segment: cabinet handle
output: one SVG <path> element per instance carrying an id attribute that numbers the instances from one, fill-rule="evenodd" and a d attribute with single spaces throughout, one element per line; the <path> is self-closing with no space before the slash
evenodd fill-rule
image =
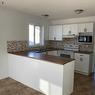
<path id="1" fill-rule="evenodd" d="M 56 37 L 54 37 L 54 40 L 56 40 Z"/>
<path id="2" fill-rule="evenodd" d="M 84 55 L 79 55 L 82 56 Z"/>
<path id="3" fill-rule="evenodd" d="M 80 58 L 80 61 L 83 61 L 83 58 Z"/>
<path id="4" fill-rule="evenodd" d="M 69 31 L 69 34 L 71 34 L 71 31 Z"/>
<path id="5" fill-rule="evenodd" d="M 87 32 L 87 29 L 85 27 L 84 32 Z"/>

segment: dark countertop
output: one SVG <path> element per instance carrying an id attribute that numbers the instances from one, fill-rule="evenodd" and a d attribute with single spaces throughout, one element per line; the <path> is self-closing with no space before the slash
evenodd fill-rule
<path id="1" fill-rule="evenodd" d="M 81 51 L 77 51 L 74 53 L 78 53 L 87 54 L 93 54 L 93 52 Z"/>
<path id="2" fill-rule="evenodd" d="M 63 65 L 74 60 L 74 59 L 62 57 L 49 55 L 44 54 L 40 53 L 36 53 L 32 51 L 23 51 L 25 52 L 20 52 L 10 53 L 13 54 L 26 57 L 32 58 L 40 60 L 48 61 L 49 62 L 53 62 L 54 63 Z"/>

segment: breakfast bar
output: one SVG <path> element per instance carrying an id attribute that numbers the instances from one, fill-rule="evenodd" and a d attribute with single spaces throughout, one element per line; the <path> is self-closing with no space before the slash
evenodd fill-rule
<path id="1" fill-rule="evenodd" d="M 47 95 L 69 95 L 73 92 L 74 76 L 74 65 L 75 61 L 73 59 L 62 57 L 55 56 L 43 54 L 41 53 L 37 53 L 30 51 L 24 51 L 26 52 L 22 52 L 8 53 L 8 57 L 9 71 L 9 77 L 10 77 L 26 85 L 43 93 Z"/>

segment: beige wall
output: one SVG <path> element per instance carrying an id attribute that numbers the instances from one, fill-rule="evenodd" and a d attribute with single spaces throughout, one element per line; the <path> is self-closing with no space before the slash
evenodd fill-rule
<path id="1" fill-rule="evenodd" d="M 30 15 L 22 13 L 15 11 L 3 9 L 0 9 L 0 79 L 6 77 L 7 77 L 8 73 L 8 69 L 7 56 L 7 50 L 6 41 L 13 40 L 28 40 L 28 24 L 30 24 L 43 25 L 45 26 L 45 39 L 48 39 L 47 32 L 47 27 L 49 22 L 46 21 L 42 19 L 35 16 Z"/>

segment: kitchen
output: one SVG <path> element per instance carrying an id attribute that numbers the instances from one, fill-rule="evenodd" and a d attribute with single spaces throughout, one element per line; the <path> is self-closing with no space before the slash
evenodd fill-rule
<path id="1" fill-rule="evenodd" d="M 34 52 L 39 52 L 39 49 L 42 53 L 46 54 L 45 53 L 51 56 L 53 55 L 56 56 L 60 56 L 63 58 L 71 59 L 71 58 L 75 59 L 75 72 L 80 73 L 79 75 L 74 74 L 80 79 L 82 74 L 84 78 L 89 78 L 89 75 L 95 70 L 91 68 L 94 68 L 94 59 L 92 63 L 92 59 L 95 51 L 94 50 L 95 46 L 94 37 L 94 27 L 95 17 L 94 15 L 90 16 L 86 16 L 85 13 L 87 11 L 83 11 L 85 12 L 79 15 L 81 16 L 75 14 L 73 11 L 72 13 L 76 15 L 74 16 L 69 17 L 66 19 L 61 18 L 58 20 L 48 20 L 47 17 L 40 17 L 31 15 L 27 13 L 23 12 L 13 9 L 7 9 L 5 5 L 3 9 L 3 6 L 0 10 L 0 31 L 1 29 L 0 36 L 0 79 L 4 79 L 8 77 L 9 77 L 9 69 L 8 56 L 9 58 L 11 57 L 7 55 L 11 55 L 12 58 L 11 52 L 13 53 L 22 51 L 28 51 L 30 50 Z M 28 41 L 29 37 L 29 32 L 28 27 L 29 29 L 29 24 L 34 25 L 41 26 L 43 27 L 44 25 L 44 46 L 28 47 L 29 43 Z M 90 39 L 89 41 L 91 42 L 79 42 L 80 38 L 83 37 L 82 40 L 86 38 L 83 36 L 92 36 L 92 43 Z M 85 95 L 84 93 L 87 93 L 84 91 L 83 94 L 80 90 L 81 95 Z M 17 2 L 18 1 L 14 1 L 15 5 Z M 18 74 L 20 79 L 20 77 L 21 75 Z M 18 9 L 20 5 L 18 4 Z M 87 91 L 88 91 L 89 94 L 89 88 Z M 74 94 L 77 95 L 78 95 L 78 93 Z M 9 3 L 11 7 L 11 3 Z M 15 55 L 13 54 L 13 56 L 17 56 Z M 83 88 L 81 87 L 81 89 L 85 89 Z M 94 93 L 93 91 L 90 93 Z M 90 5 L 90 0 L 89 3 Z M 68 32 L 63 32 L 66 31 Z M 6 53 L 9 52 L 11 53 Z M 41 53 L 36 53 L 39 54 Z M 25 79 L 24 75 L 23 76 Z M 85 18 L 84 16 L 85 14 Z"/>
<path id="2" fill-rule="evenodd" d="M 91 63 L 91 60 L 93 60 L 93 55 L 94 49 L 93 50 L 94 46 L 94 36 L 93 32 L 90 32 L 95 30 L 93 30 L 94 28 L 94 23 L 81 23 L 77 24 L 73 24 L 61 25 L 50 26 L 50 30 L 53 30 L 49 32 L 50 34 L 48 35 L 52 36 L 51 33 L 52 32 L 57 32 L 54 30 L 57 26 L 58 29 L 55 30 L 59 30 L 59 32 L 57 31 L 58 33 L 60 32 L 61 36 L 57 35 L 52 35 L 56 37 L 52 38 L 54 37 L 51 37 L 48 39 L 53 41 L 50 47 L 54 48 L 55 47 L 59 49 L 59 48 L 62 49 L 64 49 L 59 51 L 59 55 L 64 56 L 62 57 L 67 56 L 71 58 L 76 59 L 75 70 L 79 71 L 80 73 L 84 73 L 89 75 L 89 73 L 85 73 L 90 71 L 85 71 L 85 68 L 90 68 L 88 67 L 84 67 L 87 66 L 89 66 L 90 62 L 92 65 L 91 67 L 90 65 L 91 68 L 95 68 L 94 67 L 93 61 Z M 64 34 L 64 32 L 65 30 L 67 34 Z M 87 60 L 85 58 L 89 59 L 87 63 Z M 53 39 L 56 38 L 56 40 Z M 56 34 L 57 34 L 57 33 L 53 33 Z M 79 63 L 80 60 L 80 65 Z M 51 54 L 53 54 L 52 52 Z M 90 72 L 92 72 L 91 70 Z M 57 37 L 58 36 L 60 37 Z M 58 39 L 59 38 L 61 39 Z M 57 44 L 54 44 L 55 43 Z M 85 62 L 82 62 L 83 61 Z"/>

